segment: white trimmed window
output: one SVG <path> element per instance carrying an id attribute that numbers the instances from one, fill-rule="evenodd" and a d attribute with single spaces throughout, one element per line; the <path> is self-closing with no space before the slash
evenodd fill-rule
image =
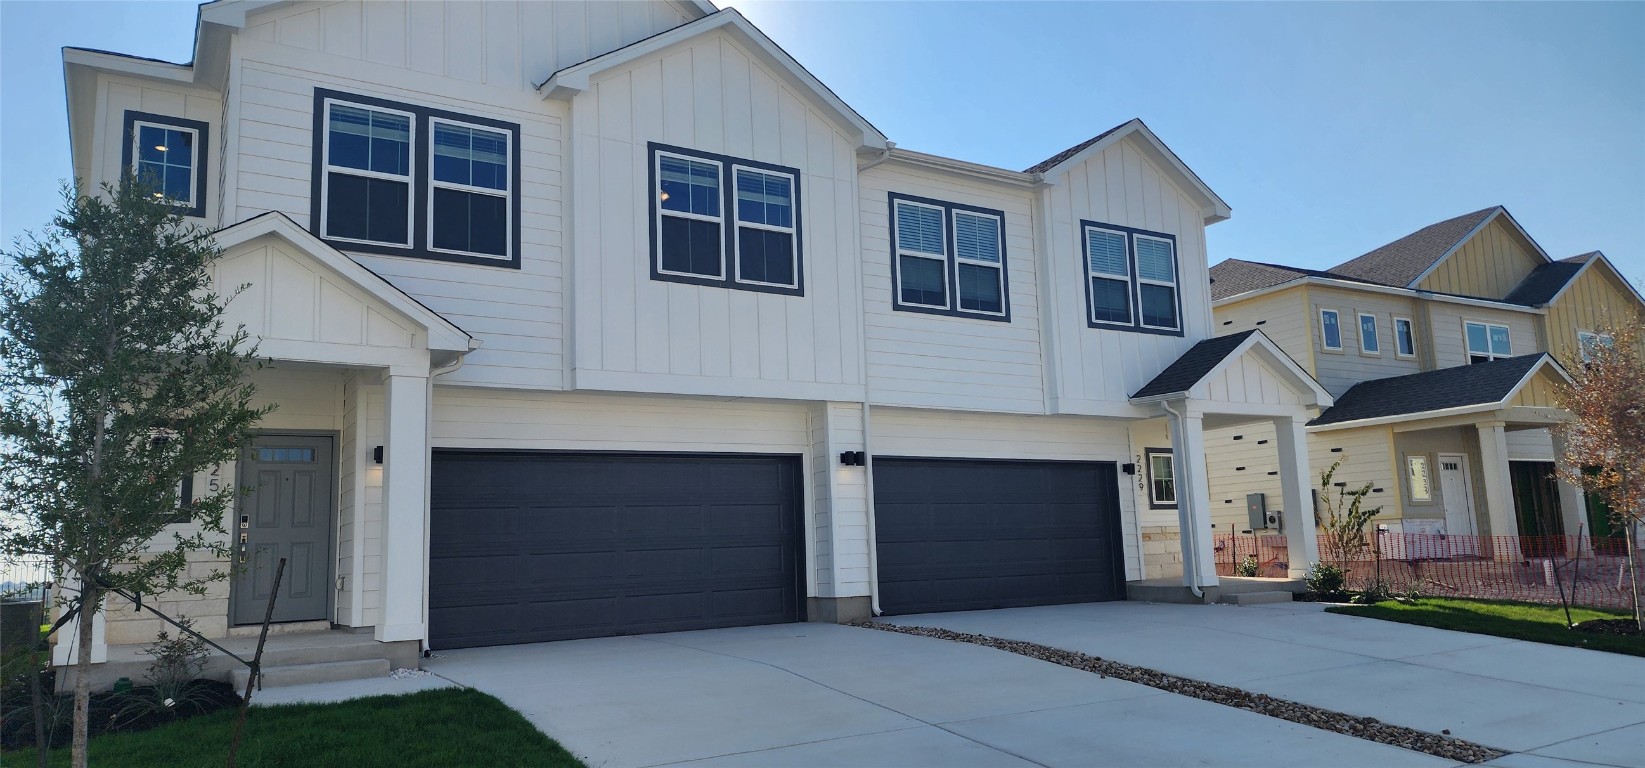
<path id="1" fill-rule="evenodd" d="M 1000 217 L 955 209 L 952 213 L 955 248 L 955 283 L 959 309 L 964 312 L 997 315 L 1005 314 L 1004 292 L 1005 288 Z"/>
<path id="2" fill-rule="evenodd" d="M 430 165 L 428 205 L 429 249 L 444 253 L 509 258 L 513 191 L 510 182 L 512 137 L 509 133 L 442 118 L 432 118 L 431 123 Z"/>
<path id="3" fill-rule="evenodd" d="M 195 205 L 196 159 L 199 143 L 197 130 L 137 120 L 133 125 L 132 172 L 139 181 L 153 187 L 155 196 L 170 204 L 191 208 Z"/>
<path id="4" fill-rule="evenodd" d="M 891 246 L 894 310 L 1009 322 L 1003 212 L 892 192 L 888 194 L 891 229 Z"/>
<path id="5" fill-rule="evenodd" d="M 1322 348 L 1331 351 L 1343 351 L 1339 311 L 1330 309 L 1320 309 L 1319 314 L 1319 320 Z"/>
<path id="6" fill-rule="evenodd" d="M 948 308 L 945 229 L 943 225 L 943 209 L 939 206 L 906 200 L 896 200 L 894 204 L 897 293 L 898 302 L 906 306 L 944 309 Z"/>
<path id="7" fill-rule="evenodd" d="M 1150 508 L 1171 508 L 1177 505 L 1174 474 L 1173 453 L 1170 449 L 1146 449 Z"/>
<path id="8" fill-rule="evenodd" d="M 1580 330 L 1577 333 L 1579 344 L 1579 351 L 1582 362 L 1591 362 L 1600 348 L 1614 348 L 1615 343 L 1612 335 Z"/>
<path id="9" fill-rule="evenodd" d="M 650 143 L 652 239 L 652 280 L 803 296 L 800 171 L 686 148 Z"/>
<path id="10" fill-rule="evenodd" d="M 1487 362 L 1512 356 L 1510 331 L 1507 325 L 1470 321 L 1464 321 L 1464 331 L 1470 364 Z"/>
<path id="11" fill-rule="evenodd" d="M 1415 346 L 1414 327 L 1410 318 L 1396 316 L 1392 318 L 1396 345 L 1396 356 L 1402 358 L 1414 358 L 1416 353 Z"/>
<path id="12" fill-rule="evenodd" d="M 414 158 L 412 151 L 416 121 L 413 113 L 352 103 L 325 98 L 324 157 L 320 230 L 326 239 L 411 249 L 412 243 Z"/>
<path id="13" fill-rule="evenodd" d="M 787 288 L 798 288 L 794 199 L 793 191 L 798 181 L 792 174 L 734 166 L 737 229 L 736 242 L 736 278 L 738 282 Z"/>
<path id="14" fill-rule="evenodd" d="M 1141 324 L 1145 328 L 1175 331 L 1181 329 L 1177 301 L 1178 297 L 1174 245 L 1170 240 L 1137 233 L 1134 237 L 1140 318 Z"/>
<path id="15" fill-rule="evenodd" d="M 1358 317 L 1361 354 L 1373 354 L 1380 355 L 1380 341 L 1375 314 L 1359 313 Z"/>
<path id="16" fill-rule="evenodd" d="M 1130 261 L 1128 251 L 1128 237 L 1126 233 L 1087 225 L 1085 229 L 1087 267 L 1089 288 L 1090 320 L 1094 323 L 1132 326 Z"/>
<path id="17" fill-rule="evenodd" d="M 659 219 L 658 270 L 661 274 L 714 278 L 725 277 L 721 181 L 722 165 L 718 161 L 657 152 L 654 157 L 658 182 L 657 213 Z"/>

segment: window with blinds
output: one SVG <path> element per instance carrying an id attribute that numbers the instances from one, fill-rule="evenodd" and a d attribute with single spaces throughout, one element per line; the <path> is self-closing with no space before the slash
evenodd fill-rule
<path id="1" fill-rule="evenodd" d="M 893 308 L 899 310 L 1009 321 L 1003 212 L 893 193 L 889 194 L 892 238 Z"/>
<path id="2" fill-rule="evenodd" d="M 1177 335 L 1182 335 L 1180 287 L 1174 236 L 1085 220 L 1081 224 L 1089 327 Z"/>

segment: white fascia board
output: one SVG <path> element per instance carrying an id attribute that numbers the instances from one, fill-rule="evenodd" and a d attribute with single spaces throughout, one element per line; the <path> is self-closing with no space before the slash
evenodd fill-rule
<path id="1" fill-rule="evenodd" d="M 593 77 L 608 70 L 717 30 L 735 34 L 741 41 L 753 48 L 785 74 L 792 83 L 811 95 L 813 99 L 859 133 L 858 146 L 871 149 L 885 149 L 887 138 L 736 10 L 728 8 L 586 61 L 559 70 L 537 87 L 544 99 L 568 100 L 574 95 L 588 90 Z"/>
<path id="2" fill-rule="evenodd" d="M 1307 427 L 1308 431 L 1329 431 L 1341 429 L 1405 422 L 1419 421 L 1437 418 L 1507 409 L 1512 401 L 1535 376 L 1545 368 L 1551 366 L 1553 371 L 1568 384 L 1571 380 L 1562 366 L 1547 353 L 1542 353 L 1542 358 L 1530 368 L 1514 386 L 1498 401 L 1391 416 L 1380 417 Z"/>
<path id="3" fill-rule="evenodd" d="M 1334 405 L 1334 397 L 1314 378 L 1259 328 L 1253 336 L 1261 341 L 1251 346 L 1265 356 L 1270 364 L 1276 366 L 1289 373 L 1294 380 L 1296 392 L 1312 394 L 1314 401 L 1304 405 L 1313 405 L 1323 409 Z"/>
<path id="4" fill-rule="evenodd" d="M 219 248 L 226 249 L 269 234 L 278 236 L 336 273 L 361 290 L 394 308 L 408 320 L 427 330 L 428 346 L 431 350 L 465 353 L 478 347 L 477 340 L 442 316 L 420 303 L 380 276 L 354 261 L 302 228 L 283 213 L 269 212 L 217 231 L 213 236 Z"/>
<path id="5" fill-rule="evenodd" d="M 192 85 L 195 81 L 193 67 L 186 65 L 112 53 L 77 48 L 65 47 L 62 51 L 66 77 L 76 67 L 85 67 L 93 70 Z"/>
<path id="6" fill-rule="evenodd" d="M 1039 174 L 1028 174 L 997 167 L 980 164 L 893 147 L 887 157 L 889 161 L 991 181 L 1011 184 L 1026 187 L 1034 187 L 1040 184 Z"/>
<path id="7" fill-rule="evenodd" d="M 1315 379 L 1299 366 L 1264 333 L 1258 329 L 1227 354 L 1186 390 L 1139 398 L 1133 398 L 1128 401 L 1137 405 L 1184 398 L 1191 400 L 1208 400 L 1208 394 L 1204 382 L 1214 374 L 1222 370 L 1233 361 L 1255 350 L 1271 366 L 1279 369 L 1284 377 L 1289 378 L 1292 390 L 1306 399 L 1312 396 L 1313 402 L 1304 404 L 1324 408 L 1334 404 L 1334 399 Z"/>
<path id="8" fill-rule="evenodd" d="M 1279 284 L 1222 298 L 1211 302 L 1214 309 L 1303 285 L 1309 285 L 1417 298 L 1430 301 L 1541 315 L 1546 314 L 1546 306 L 1534 307 L 1487 299 L 1457 296 L 1414 289 L 1306 275 Z"/>
<path id="9" fill-rule="evenodd" d="M 1231 208 L 1143 123 L 1141 119 L 1134 118 L 1101 140 L 1094 143 L 1043 173 L 1046 183 L 1052 183 L 1069 169 L 1132 135 L 1142 135 L 1142 144 L 1156 163 L 1163 166 L 1175 175 L 1180 186 L 1199 193 L 1202 199 L 1202 222 L 1207 225 L 1231 218 Z"/>

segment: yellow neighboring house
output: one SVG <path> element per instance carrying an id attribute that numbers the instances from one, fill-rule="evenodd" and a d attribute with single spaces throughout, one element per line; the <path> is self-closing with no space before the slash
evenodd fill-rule
<path id="1" fill-rule="evenodd" d="M 1608 342 L 1595 331 L 1606 322 L 1645 314 L 1645 299 L 1600 252 L 1554 260 L 1500 205 L 1438 222 L 1324 271 L 1231 259 L 1211 268 L 1214 319 L 1219 335 L 1261 329 L 1321 383 L 1336 399 L 1306 427 L 1314 473 L 1342 459 L 1338 479 L 1352 486 L 1373 484 L 1367 504 L 1384 508 L 1377 521 L 1398 532 L 1450 534 L 1457 554 L 1513 560 L 1523 556 L 1515 537 L 1611 533 L 1600 510 L 1591 508 L 1578 490 L 1553 478 L 1559 446 L 1548 428 L 1567 416 L 1554 404 L 1553 389 L 1586 345 Z M 1260 428 L 1206 431 L 1206 459 L 1217 533 L 1259 530 L 1266 524 L 1259 512 L 1279 494 L 1271 437 Z"/>

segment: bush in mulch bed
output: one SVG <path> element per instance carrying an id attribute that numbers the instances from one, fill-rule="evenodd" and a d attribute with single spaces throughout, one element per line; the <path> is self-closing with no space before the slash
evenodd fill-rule
<path id="1" fill-rule="evenodd" d="M 93 693 L 89 703 L 89 730 L 92 737 L 105 733 L 141 731 L 179 720 L 238 706 L 240 698 L 229 683 L 209 680 L 193 680 L 172 695 L 169 707 L 151 686 L 140 686 L 124 692 Z M 26 672 L 6 676 L 0 696 L 0 748 L 8 750 L 35 746 L 35 720 Z M 52 695 L 55 672 L 40 672 L 49 743 L 55 748 L 70 743 L 73 712 L 73 695 Z"/>
<path id="2" fill-rule="evenodd" d="M 1641 631 L 1638 625 L 1634 619 L 1624 618 L 1620 619 L 1598 619 L 1579 622 L 1573 625 L 1574 630 L 1588 633 L 1629 636 L 1645 636 L 1645 631 Z"/>

